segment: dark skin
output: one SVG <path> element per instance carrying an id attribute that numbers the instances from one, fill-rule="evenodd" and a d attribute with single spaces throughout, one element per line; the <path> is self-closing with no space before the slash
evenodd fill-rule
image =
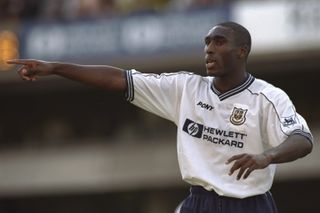
<path id="1" fill-rule="evenodd" d="M 233 30 L 222 26 L 216 26 L 210 30 L 205 38 L 205 55 L 207 75 L 215 77 L 213 83 L 215 88 L 222 92 L 226 92 L 240 84 L 247 78 L 246 66 L 246 62 L 248 54 L 248 47 L 245 45 L 240 46 L 235 43 Z M 9 64 L 23 65 L 19 68 L 18 73 L 23 80 L 33 81 L 42 76 L 57 75 L 87 84 L 97 86 L 110 91 L 125 91 L 126 85 L 124 72 L 122 69 L 110 66 L 93 66 L 73 64 L 51 62 L 36 60 L 24 59 L 7 60 Z M 232 156 L 227 160 L 226 164 L 232 164 L 228 175 L 231 175 L 238 170 L 237 179 L 246 179 L 254 170 L 266 168 L 268 165 L 288 162 L 293 161 L 310 153 L 312 149 L 312 145 L 308 139 L 298 134 L 295 134 L 288 137 L 283 143 L 278 146 L 265 151 L 260 154 L 254 154 L 246 153 Z"/>
<path id="2" fill-rule="evenodd" d="M 245 59 L 246 61 L 247 47 L 240 47 L 236 45 L 233 38 L 234 36 L 232 30 L 226 27 L 216 26 L 210 30 L 205 38 L 205 49 L 204 47 L 206 66 L 208 76 L 215 76 L 213 83 L 216 89 L 217 89 L 221 92 L 226 92 L 242 83 L 247 77 Z"/>
<path id="3" fill-rule="evenodd" d="M 51 62 L 29 59 L 16 59 L 7 61 L 8 64 L 12 64 L 23 65 L 23 66 L 19 68 L 18 73 L 23 80 L 30 81 L 34 81 L 41 76 L 56 75 L 62 76 L 67 78 L 87 84 L 100 87 L 107 90 L 114 91 L 124 91 L 126 87 L 125 77 L 124 70 L 116 67 L 101 65 L 83 65 L 64 63 Z"/>

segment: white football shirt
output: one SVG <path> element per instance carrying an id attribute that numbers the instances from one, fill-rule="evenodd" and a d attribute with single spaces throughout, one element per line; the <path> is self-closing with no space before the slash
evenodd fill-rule
<path id="1" fill-rule="evenodd" d="M 209 190 L 213 190 L 220 195 L 239 198 L 243 198 L 265 193 L 271 188 L 275 172 L 275 165 L 270 165 L 265 169 L 253 171 L 247 179 L 236 180 L 236 172 L 230 177 L 228 173 L 232 165 L 224 164 L 231 156 L 244 153 L 259 154 L 270 148 L 280 145 L 290 134 L 301 134 L 313 142 L 313 138 L 305 121 L 295 110 L 294 106 L 285 92 L 262 80 L 256 79 L 250 74 L 244 83 L 227 92 L 221 93 L 212 86 L 213 77 L 204 77 L 191 73 L 184 72 L 156 74 L 142 73 L 135 70 L 126 71 L 127 88 L 126 97 L 128 101 L 148 111 L 173 122 L 177 125 L 177 151 L 180 170 L 183 180 L 192 185 L 199 185 Z"/>

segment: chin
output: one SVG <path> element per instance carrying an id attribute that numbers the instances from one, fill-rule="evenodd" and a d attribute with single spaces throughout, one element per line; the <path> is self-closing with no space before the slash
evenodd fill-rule
<path id="1" fill-rule="evenodd" d="M 207 76 L 219 77 L 221 74 L 220 75 L 218 70 L 206 70 Z"/>

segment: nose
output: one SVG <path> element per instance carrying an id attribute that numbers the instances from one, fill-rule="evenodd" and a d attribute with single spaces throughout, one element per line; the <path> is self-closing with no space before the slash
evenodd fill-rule
<path id="1" fill-rule="evenodd" d="M 210 42 L 209 44 L 205 46 L 205 53 L 210 55 L 214 53 L 214 47 L 213 42 Z"/>

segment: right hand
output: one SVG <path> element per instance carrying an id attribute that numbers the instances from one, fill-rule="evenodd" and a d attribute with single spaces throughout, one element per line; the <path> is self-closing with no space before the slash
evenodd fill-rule
<path id="1" fill-rule="evenodd" d="M 48 75 L 53 74 L 53 64 L 45 61 L 29 59 L 14 59 L 12 60 L 8 60 L 7 63 L 10 64 L 21 65 L 23 66 L 19 68 L 18 73 L 19 75 L 23 80 L 32 81 L 36 80 L 39 76 L 44 76 Z"/>

